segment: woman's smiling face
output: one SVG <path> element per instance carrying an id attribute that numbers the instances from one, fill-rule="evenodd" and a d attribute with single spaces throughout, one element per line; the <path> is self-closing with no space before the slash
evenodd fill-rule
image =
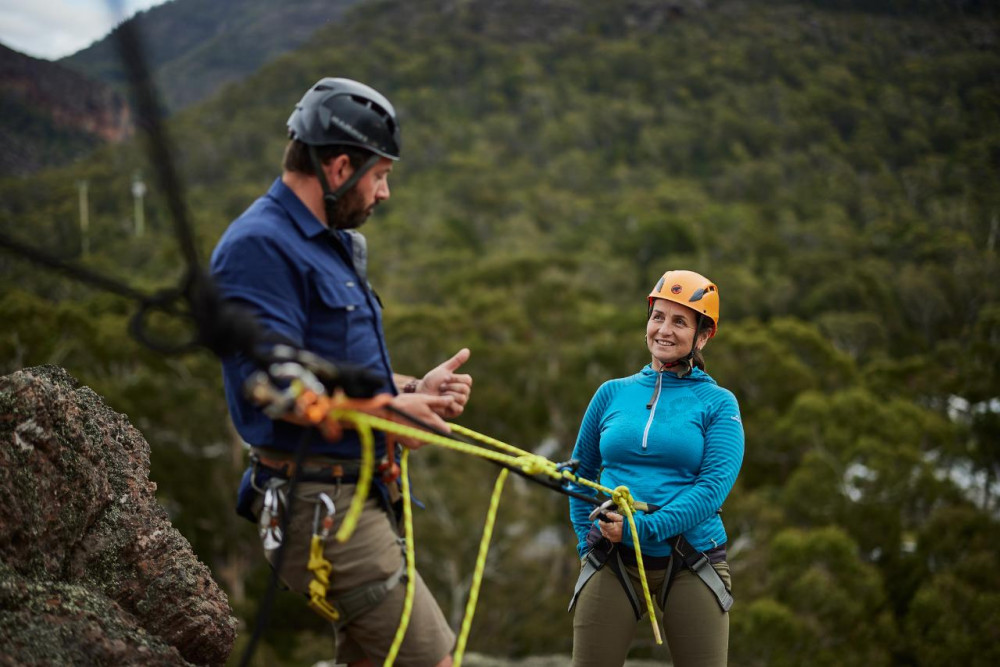
<path id="1" fill-rule="evenodd" d="M 654 369 L 658 370 L 687 356 L 692 350 L 698 315 L 693 309 L 664 299 L 655 299 L 653 303 L 651 313 L 647 322 L 646 333 L 647 346 L 652 356 Z M 709 337 L 710 329 L 701 331 L 697 347 L 700 351 Z"/>

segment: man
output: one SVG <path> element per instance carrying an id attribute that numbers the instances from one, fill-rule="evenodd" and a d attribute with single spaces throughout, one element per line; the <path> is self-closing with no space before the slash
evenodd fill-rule
<path id="1" fill-rule="evenodd" d="M 462 413 L 471 391 L 471 376 L 454 372 L 470 357 L 467 348 L 418 379 L 393 373 L 383 333 L 380 302 L 366 279 L 366 239 L 357 231 L 379 203 L 389 198 L 388 177 L 400 155 L 400 133 L 393 105 L 373 88 L 345 78 L 324 78 L 308 90 L 287 121 L 291 139 L 285 151 L 282 177 L 226 230 L 212 256 L 212 273 L 223 297 L 250 309 L 270 335 L 335 362 L 360 366 L 386 379 L 379 392 L 393 394 L 392 405 L 440 429 L 448 430 L 445 420 Z M 312 573 L 306 569 L 317 504 L 324 515 L 329 511 L 322 494 L 334 502 L 336 527 L 348 509 L 359 473 L 360 444 L 356 432 L 346 430 L 342 438 L 332 442 L 291 422 L 271 420 L 243 397 L 243 382 L 255 368 L 249 360 L 231 357 L 222 363 L 230 413 L 241 436 L 252 448 L 254 466 L 244 475 L 239 512 L 250 519 L 260 514 L 264 501 L 260 489 L 281 489 L 299 443 L 308 438 L 307 454 L 287 535 L 281 577 L 291 589 L 308 594 Z M 353 665 L 382 664 L 397 631 L 404 599 L 403 557 L 393 506 L 398 499 L 397 482 L 376 477 L 376 490 L 367 501 L 354 535 L 344 545 L 327 539 L 323 556 L 333 564 L 327 600 L 337 611 L 338 660 Z M 450 665 L 454 635 L 418 574 L 411 621 L 396 662 L 401 665 Z M 375 457 L 393 463 L 394 454 L 379 437 Z M 275 542 L 265 540 L 265 553 L 273 559 Z M 403 444 L 414 449 L 420 443 L 403 440 Z"/>

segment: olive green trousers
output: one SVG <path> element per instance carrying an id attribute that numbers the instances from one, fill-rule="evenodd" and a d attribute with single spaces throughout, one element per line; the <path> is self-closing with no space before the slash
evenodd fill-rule
<path id="1" fill-rule="evenodd" d="M 668 570 L 646 570 L 647 578 L 659 621 L 675 667 L 725 667 L 728 659 L 729 613 L 723 612 L 711 590 L 689 570 L 683 569 L 675 574 L 664 608 L 660 608 L 657 598 Z M 637 629 L 642 627 L 651 634 L 647 612 L 638 622 L 626 594 L 612 567 L 607 564 L 589 580 L 580 593 L 574 612 L 574 638 L 572 666 L 577 667 L 615 667 L 623 665 Z M 637 567 L 625 566 L 627 571 L 645 612 L 646 607 Z M 729 589 L 731 585 L 728 563 L 722 562 L 713 565 Z"/>

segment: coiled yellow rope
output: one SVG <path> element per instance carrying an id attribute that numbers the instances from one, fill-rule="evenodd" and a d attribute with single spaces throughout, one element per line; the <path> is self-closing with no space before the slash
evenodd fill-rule
<path id="1" fill-rule="evenodd" d="M 361 445 L 361 464 L 358 481 L 346 516 L 335 537 L 338 541 L 342 543 L 348 540 L 355 529 L 369 491 L 374 469 L 374 439 L 371 425 L 357 416 L 365 413 L 354 411 L 335 410 L 330 413 L 337 418 L 352 422 L 355 426 L 358 432 Z"/>

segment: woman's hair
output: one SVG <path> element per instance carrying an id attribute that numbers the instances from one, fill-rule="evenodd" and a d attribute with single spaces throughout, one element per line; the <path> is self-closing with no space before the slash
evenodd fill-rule
<path id="1" fill-rule="evenodd" d="M 311 176 L 315 175 L 315 170 L 309 154 L 309 146 L 297 140 L 291 140 L 286 147 L 283 159 L 283 169 L 288 172 L 300 173 Z M 324 165 L 331 160 L 342 154 L 348 155 L 351 166 L 355 169 L 360 168 L 372 153 L 364 149 L 351 146 L 339 145 L 325 145 L 323 146 L 316 146 L 317 154 L 320 161 Z"/>
<path id="2" fill-rule="evenodd" d="M 697 320 L 695 338 L 695 342 L 702 333 L 702 332 L 711 331 L 712 321 L 704 315 L 697 313 Z M 692 365 L 704 371 L 707 370 L 701 348 L 694 352 L 692 359 Z"/>

